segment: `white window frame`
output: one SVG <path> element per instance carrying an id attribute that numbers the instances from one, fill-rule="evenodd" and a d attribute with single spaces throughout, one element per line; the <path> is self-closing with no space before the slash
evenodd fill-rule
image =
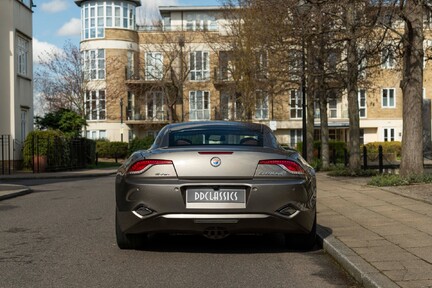
<path id="1" fill-rule="evenodd" d="M 294 89 L 289 91 L 290 95 L 290 119 L 302 119 L 303 115 L 303 110 L 302 95 L 301 90 L 294 90 Z"/>
<path id="2" fill-rule="evenodd" d="M 338 118 L 338 99 L 335 95 L 334 97 L 330 97 L 328 100 L 328 118 L 334 119 Z M 334 106 L 333 104 L 334 102 Z"/>
<path id="3" fill-rule="evenodd" d="M 211 106 L 210 99 L 210 92 L 208 91 L 201 90 L 197 90 L 195 91 L 190 91 L 189 98 L 189 104 L 190 108 L 189 110 L 190 114 L 189 119 L 190 121 L 205 120 L 210 120 L 210 104 Z"/>
<path id="4" fill-rule="evenodd" d="M 268 93 L 264 91 L 260 90 L 256 90 L 255 113 L 255 119 L 260 120 L 265 120 L 269 119 L 269 100 Z"/>
<path id="5" fill-rule="evenodd" d="M 165 99 L 163 91 L 157 90 L 153 91 L 150 91 L 146 93 L 146 107 L 145 105 L 146 113 L 146 119 L 149 120 L 161 121 L 165 120 Z M 148 108 L 151 107 L 151 109 Z"/>
<path id="6" fill-rule="evenodd" d="M 381 107 L 384 108 L 396 108 L 396 89 L 394 88 L 382 88 L 381 93 Z M 390 105 L 390 101 L 393 97 L 393 105 Z M 389 96 L 384 97 L 384 92 L 387 91 L 386 94 Z M 393 91 L 393 93 L 389 93 L 392 91 Z M 393 94 L 393 96 L 390 95 Z"/>
<path id="7" fill-rule="evenodd" d="M 395 141 L 395 137 L 396 133 L 395 128 L 383 128 L 383 141 L 386 142 Z"/>
<path id="8" fill-rule="evenodd" d="M 365 89 L 359 89 L 358 92 L 358 97 L 359 113 L 359 117 L 362 118 L 367 118 L 367 94 Z"/>
<path id="9" fill-rule="evenodd" d="M 17 73 L 24 76 L 28 76 L 29 57 L 30 47 L 30 42 L 31 41 L 26 38 L 19 35 L 17 35 Z"/>
<path id="10" fill-rule="evenodd" d="M 195 52 L 190 52 L 190 62 L 189 60 L 190 66 L 190 80 L 193 81 L 204 81 L 209 80 L 210 76 L 210 52 L 208 51 L 193 51 Z M 199 58 L 201 58 L 201 62 L 200 60 Z"/>
<path id="11" fill-rule="evenodd" d="M 90 90 L 85 92 L 85 108 L 86 120 L 90 121 L 97 120 L 106 120 L 106 95 L 105 90 Z"/>
<path id="12" fill-rule="evenodd" d="M 290 147 L 295 149 L 297 145 L 299 142 L 303 142 L 303 134 L 301 129 L 291 129 L 290 132 Z"/>
<path id="13" fill-rule="evenodd" d="M 85 50 L 82 52 L 84 61 L 83 70 L 85 79 L 90 80 L 105 80 L 106 76 L 106 70 L 105 49 L 93 49 L 91 50 Z"/>
<path id="14" fill-rule="evenodd" d="M 100 38 L 105 38 L 105 28 L 117 28 L 134 30 L 136 25 L 136 12 L 135 5 L 127 2 L 128 1 L 120 1 L 106 1 L 83 3 L 81 7 L 81 40 L 89 39 Z"/>
<path id="15" fill-rule="evenodd" d="M 86 133 L 87 133 L 86 136 L 87 139 L 97 140 L 98 139 L 107 139 L 107 130 L 87 130 Z"/>
<path id="16" fill-rule="evenodd" d="M 156 51 L 154 52 L 146 52 L 145 55 L 145 79 L 149 81 L 163 80 L 163 56 L 162 52 L 158 52 Z"/>
<path id="17" fill-rule="evenodd" d="M 381 56 L 382 62 L 381 67 L 384 69 L 394 69 L 396 65 L 396 60 L 394 55 L 394 51 L 388 48 L 386 48 L 381 52 Z"/>

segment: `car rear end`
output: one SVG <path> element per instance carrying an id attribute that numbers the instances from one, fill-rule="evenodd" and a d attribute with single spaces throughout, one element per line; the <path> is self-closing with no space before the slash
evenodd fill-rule
<path id="1" fill-rule="evenodd" d="M 316 184 L 313 170 L 295 151 L 286 151 L 277 147 L 265 147 L 263 145 L 223 145 L 194 145 L 184 144 L 161 147 L 135 155 L 119 172 L 116 179 L 116 197 L 118 226 L 124 234 L 169 233 L 199 233 L 211 238 L 220 238 L 233 233 L 271 233 L 275 232 L 308 234 L 314 228 L 315 218 Z M 264 139 L 256 139 L 262 143 Z"/>

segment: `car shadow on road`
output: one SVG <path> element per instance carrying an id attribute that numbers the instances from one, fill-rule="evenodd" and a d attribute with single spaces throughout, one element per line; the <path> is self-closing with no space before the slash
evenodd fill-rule
<path id="1" fill-rule="evenodd" d="M 141 250 L 159 252 L 174 252 L 197 253 L 238 254 L 265 253 L 298 252 L 306 252 L 320 250 L 318 243 L 312 250 L 303 250 L 292 247 L 286 245 L 284 235 L 280 234 L 257 235 L 253 234 L 241 235 L 231 235 L 226 238 L 214 240 L 206 238 L 200 235 L 164 235 L 154 235 L 150 236 L 145 245 Z"/>

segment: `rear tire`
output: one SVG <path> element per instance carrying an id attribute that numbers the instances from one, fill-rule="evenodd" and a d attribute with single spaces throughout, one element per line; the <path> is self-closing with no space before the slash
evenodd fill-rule
<path id="1" fill-rule="evenodd" d="M 117 244 L 120 249 L 127 249 L 125 250 L 134 249 L 140 249 L 144 247 L 146 242 L 147 242 L 147 234 L 127 234 L 122 231 L 119 225 L 117 212 L 116 210 L 115 226 L 116 234 L 116 238 Z"/>
<path id="2" fill-rule="evenodd" d="M 314 247 L 316 243 L 316 213 L 315 216 L 314 222 L 312 228 L 310 232 L 306 234 L 286 234 L 285 236 L 285 240 L 287 247 L 292 248 L 304 250 L 312 250 Z"/>

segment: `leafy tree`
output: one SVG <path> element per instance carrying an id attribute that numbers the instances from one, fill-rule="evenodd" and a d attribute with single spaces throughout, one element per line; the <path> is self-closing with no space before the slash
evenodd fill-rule
<path id="1" fill-rule="evenodd" d="M 43 130 L 49 129 L 62 131 L 66 136 L 75 137 L 79 137 L 82 127 L 87 125 L 85 120 L 79 115 L 75 112 L 68 109 L 61 108 L 53 112 L 48 113 L 42 117 L 35 117 L 35 123 L 38 129 Z"/>

